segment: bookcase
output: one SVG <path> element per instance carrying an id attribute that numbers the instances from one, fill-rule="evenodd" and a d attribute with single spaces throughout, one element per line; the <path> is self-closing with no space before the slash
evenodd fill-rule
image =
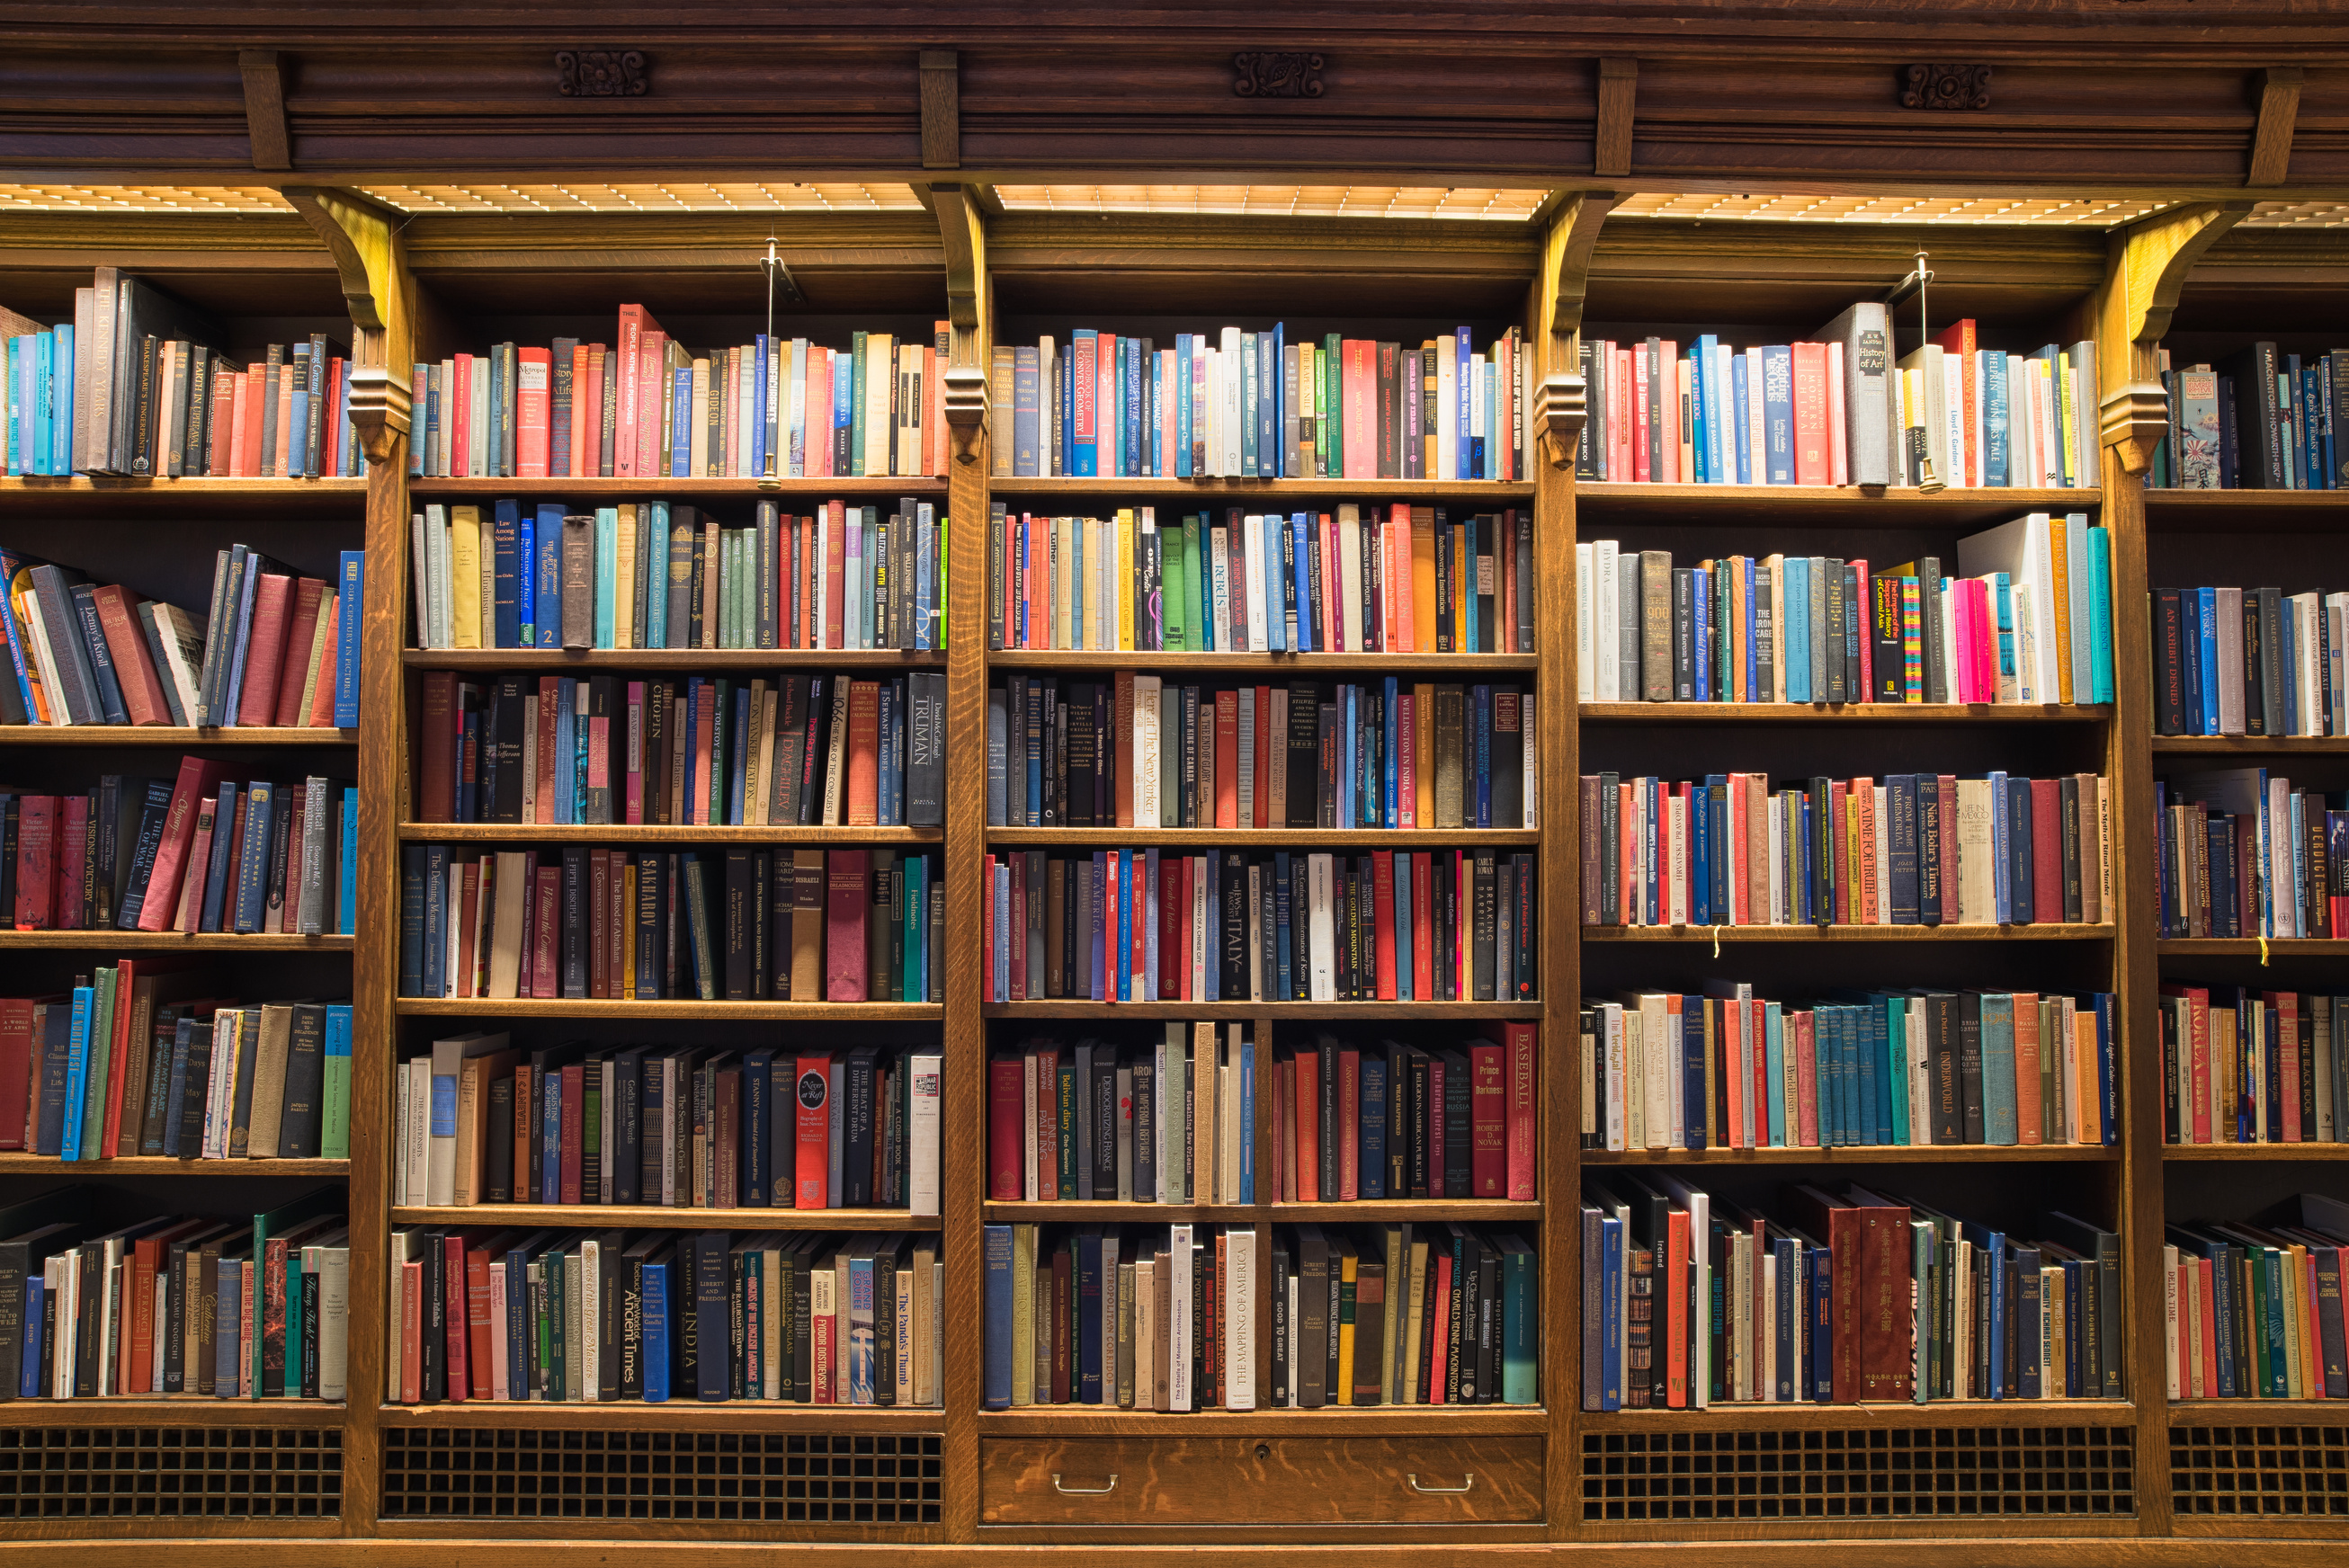
<path id="1" fill-rule="evenodd" d="M 191 1556 L 326 1535 L 347 1553 L 424 1556 L 460 1542 L 557 1550 L 904 1547 L 957 1561 L 1044 1546 L 1375 1555 L 1787 1542 L 1857 1563 L 1937 1550 L 2193 1561 L 2218 1539 L 2260 1536 L 2281 1556 L 2335 1548 L 2349 1522 L 2349 1447 L 2319 1402 L 2166 1398 L 2161 1224 L 2192 1211 L 2242 1216 L 2300 1190 L 2338 1191 L 2339 1145 L 2165 1149 L 2158 994 L 2166 980 L 2326 982 L 2342 942 L 2156 938 L 2154 779 L 2184 757 L 2272 753 L 2333 787 L 2344 741 L 2154 739 L 2147 592 L 2173 573 L 2339 571 L 2338 503 L 2329 492 L 2147 492 L 2128 462 L 2161 423 L 2128 399 L 2158 341 L 2218 349 L 2285 329 L 2328 347 L 2343 328 L 2335 233 L 2235 224 L 2247 209 L 2147 198 L 2114 223 L 1824 225 L 1675 217 L 1671 195 L 1559 189 L 1511 221 L 1058 214 L 946 181 L 851 214 L 408 214 L 359 194 L 305 198 L 308 216 L 140 218 L 140 267 L 262 335 L 276 318 L 351 315 L 361 362 L 391 368 L 353 399 L 370 459 L 366 481 L 0 481 L 0 542 L 33 548 L 60 528 L 94 561 L 153 552 L 150 591 L 191 598 L 194 552 L 248 537 L 285 559 L 363 544 L 368 552 L 362 722 L 356 734 L 39 730 L 1 736 L 15 777 L 99 768 L 139 747 L 326 749 L 361 789 L 357 937 L 192 939 L 257 992 L 347 990 L 357 1009 L 349 1161 L 235 1173 L 0 1157 L 6 1190 L 91 1181 L 128 1214 L 161 1202 L 229 1214 L 321 1180 L 347 1186 L 351 1226 L 349 1399 L 341 1405 L 179 1399 L 0 1403 L 18 1539 L 95 1542 L 167 1537 Z M 861 1212 L 854 1225 L 941 1232 L 947 1351 L 938 1408 L 386 1401 L 386 1261 L 394 1227 L 492 1222 L 479 1210 L 395 1205 L 389 1105 L 395 1057 L 457 1026 L 623 1038 L 918 1043 L 945 1056 L 942 1218 Z M 2074 1207 L 2126 1238 L 2121 1398 L 1584 1410 L 1578 1198 L 1587 1178 L 1654 1166 L 1758 1202 L 1785 1181 L 1855 1178 L 2002 1213 Z M 1088 1405 L 981 1409 L 982 1227 L 1191 1223 L 1248 1228 L 1263 1257 L 1277 1226 L 1393 1221 L 1507 1229 L 1535 1247 L 1541 1304 L 1537 1404 L 1272 1409 L 1261 1360 L 1256 1409 L 1161 1413 Z M 1950 558 L 1958 536 L 2033 510 L 2089 512 L 2112 536 L 2116 700 L 2097 706 L 1577 704 L 1574 546 L 1600 538 L 1701 556 L 1746 550 Z M 2106 1145 L 1624 1151 L 1579 1150 L 1581 999 L 1719 978 L 1793 986 L 2048 985 L 2117 995 L 2117 1141 Z M 944 855 L 944 1001 L 884 1004 L 399 999 L 399 845 L 419 841 L 549 844 L 569 836 L 607 843 L 905 844 Z M 2078 489 L 1886 491 L 1576 481 L 1571 462 L 1580 336 L 1795 336 L 1895 283 L 1930 251 L 1935 325 L 1971 315 L 2001 345 L 2095 341 L 2105 410 L 2100 482 Z M 981 959 L 989 853 L 1133 847 L 1364 852 L 1421 841 L 1532 852 L 1539 877 L 1534 1000 L 1381 1003 L 993 1001 Z M 422 682 L 437 672 L 944 669 L 947 767 L 943 829 L 471 829 L 419 822 L 414 807 Z M 2091 925 L 1606 927 L 1580 923 L 1578 778 L 1587 771 L 1883 773 L 1909 758 L 1943 769 L 2105 773 L 2112 781 L 2116 916 Z M 1433 830 L 1002 828 L 987 823 L 988 688 L 1009 674 L 1260 680 L 1393 675 L 1519 684 L 1541 782 L 1537 829 Z M 917 337 L 950 320 L 944 480 L 410 479 L 405 366 L 466 346 L 602 331 L 622 301 L 643 301 L 683 338 L 732 343 L 762 326 L 771 232 L 803 295 L 784 332 L 883 323 Z M 991 348 L 1082 324 L 1145 335 L 1236 322 L 1413 340 L 1466 321 L 1480 342 L 1516 328 L 1533 361 L 1527 473 L 1520 481 L 1009 478 L 991 471 L 986 383 Z M 761 499 L 813 501 L 926 499 L 952 521 L 943 654 L 417 649 L 409 519 L 435 501 L 689 500 L 740 523 Z M 1530 511 L 1537 570 L 1530 655 L 1085 653 L 990 650 L 987 639 L 989 513 L 1319 508 L 1347 500 Z M 1256 1202 L 1189 1206 L 988 1197 L 988 1060 L 1034 1034 L 1141 1037 L 1170 1022 L 1243 1026 L 1257 1064 Z M 1536 1199 L 1287 1204 L 1268 1197 L 1274 1055 L 1327 1028 L 1432 1042 L 1513 1021 L 1537 1026 Z M 47 314 L 76 273 L 126 248 L 116 219 L 44 220 L 37 255 L 0 232 L 0 302 Z M 0 965 L 47 985 L 117 940 L 31 932 L 0 938 Z M 540 1205 L 529 1224 L 697 1228 L 696 1210 Z M 848 1229 L 839 1212 L 774 1210 L 761 1228 Z M 204 1474 L 201 1509 L 128 1477 Z"/>

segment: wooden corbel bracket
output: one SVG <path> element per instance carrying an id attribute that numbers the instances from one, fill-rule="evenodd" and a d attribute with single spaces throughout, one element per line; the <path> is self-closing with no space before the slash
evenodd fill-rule
<path id="1" fill-rule="evenodd" d="M 280 191 L 317 232 L 334 260 L 356 332 L 350 378 L 350 418 L 370 462 L 391 460 L 394 436 L 411 429 L 411 390 L 409 381 L 412 340 L 407 273 L 399 237 L 400 215 L 355 192 L 328 187 L 285 185 Z"/>
<path id="2" fill-rule="evenodd" d="M 2108 354 L 2100 374 L 2099 431 L 2102 443 L 2113 449 L 2126 472 L 2143 473 L 2169 428 L 2168 397 L 2158 377 L 2156 349 L 2167 332 L 2185 281 L 2202 254 L 2252 209 L 2245 202 L 2189 204 L 2167 210 L 2125 229 L 2113 239 L 2100 305 L 2100 337 L 2120 352 Z"/>
<path id="3" fill-rule="evenodd" d="M 1547 459 L 1555 468 L 1570 469 L 1588 418 L 1588 392 L 1579 366 L 1579 333 L 1592 254 L 1605 218 L 1620 198 L 1613 191 L 1583 191 L 1566 197 L 1554 212 L 1545 234 L 1542 267 L 1537 281 L 1537 341 L 1547 345 L 1541 377 L 1535 389 L 1535 425 L 1544 441 Z"/>
<path id="4" fill-rule="evenodd" d="M 930 189 L 945 251 L 950 345 L 949 361 L 942 372 L 942 391 L 949 449 L 957 463 L 970 464 L 981 459 L 989 413 L 989 380 L 984 355 L 988 337 L 988 296 L 985 263 L 985 231 L 977 192 L 958 183 L 939 183 Z"/>

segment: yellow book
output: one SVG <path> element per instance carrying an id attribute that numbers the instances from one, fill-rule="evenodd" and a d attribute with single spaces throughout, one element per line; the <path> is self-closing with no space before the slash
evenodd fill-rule
<path id="1" fill-rule="evenodd" d="M 822 849 L 792 851 L 793 892 L 791 939 L 792 944 L 791 1000 L 820 1000 L 822 995 L 825 903 L 825 856 Z"/>
<path id="2" fill-rule="evenodd" d="M 617 506 L 615 581 L 614 647 L 626 649 L 637 646 L 634 620 L 636 552 L 639 544 L 639 508 L 634 503 Z"/>
<path id="3" fill-rule="evenodd" d="M 865 428 L 864 474 L 878 477 L 892 474 L 893 427 L 895 384 L 893 369 L 896 361 L 892 335 L 875 333 L 867 335 L 865 390 Z"/>
<path id="4" fill-rule="evenodd" d="M 1434 826 L 1434 757 L 1433 740 L 1434 727 L 1435 686 L 1431 682 L 1414 685 L 1413 738 L 1415 789 L 1415 824 L 1423 828 Z"/>
<path id="5" fill-rule="evenodd" d="M 1117 651 L 1132 651 L 1134 646 L 1132 585 L 1134 569 L 1134 514 L 1131 508 L 1119 510 L 1113 525 L 1115 555 L 1112 580 L 1115 594 Z"/>
<path id="6" fill-rule="evenodd" d="M 2046 528 L 2055 582 L 2053 586 L 2054 617 L 2055 623 L 2053 664 L 2056 672 L 2059 701 L 2067 705 L 2075 702 L 2072 660 L 2063 652 L 2071 648 L 2068 543 L 2067 531 L 2060 521 L 2051 518 Z"/>
<path id="7" fill-rule="evenodd" d="M 1435 650 L 1438 611 L 1436 593 L 1435 543 L 1433 508 L 1414 506 L 1410 513 L 1413 614 L 1412 630 L 1413 646 L 1405 651 L 1432 652 Z"/>
<path id="8" fill-rule="evenodd" d="M 481 635 L 481 537 L 480 509 L 470 504 L 451 507 L 450 574 L 451 580 L 451 626 L 453 645 L 459 648 L 479 648 L 483 645 Z"/>
<path id="9" fill-rule="evenodd" d="M 1350 1246 L 1344 1247 L 1340 1259 L 1340 1304 L 1338 1378 L 1329 1391 L 1329 1403 L 1349 1407 L 1353 1404 L 1356 1328 L 1355 1318 L 1360 1258 Z"/>
<path id="10" fill-rule="evenodd" d="M 619 995 L 622 999 L 634 999 L 636 993 L 637 922 L 632 917 L 622 922 L 623 949 Z M 623 887 L 622 909 L 632 911 L 636 908 L 637 869 L 633 863 L 622 867 Z"/>

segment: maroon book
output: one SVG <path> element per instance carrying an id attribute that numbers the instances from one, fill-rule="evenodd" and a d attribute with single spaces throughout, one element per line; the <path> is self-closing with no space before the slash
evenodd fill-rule
<path id="1" fill-rule="evenodd" d="M 15 922 L 17 930 L 52 929 L 57 917 L 57 826 L 58 798 L 35 795 L 21 798 Z"/>

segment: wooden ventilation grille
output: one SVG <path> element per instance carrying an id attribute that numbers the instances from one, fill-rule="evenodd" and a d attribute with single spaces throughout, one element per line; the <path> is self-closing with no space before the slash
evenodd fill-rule
<path id="1" fill-rule="evenodd" d="M 2338 1426 L 2261 1425 L 2257 1426 L 2180 1426 L 2172 1429 L 2170 1462 L 2173 1511 L 2181 1517 L 2338 1520 L 2349 1517 L 2349 1428 Z"/>
<path id="2" fill-rule="evenodd" d="M 941 1436 L 459 1428 L 386 1431 L 381 1510 L 384 1518 L 466 1520 L 555 1520 L 737 1523 L 927 1524 L 940 1520 Z"/>
<path id="3" fill-rule="evenodd" d="M 1547 193 L 1543 190 L 1471 187 L 1123 185 L 1068 184 L 996 187 L 996 194 L 1007 211 L 1091 213 L 1253 215 L 1523 221 L 1538 208 Z"/>
<path id="4" fill-rule="evenodd" d="M 2349 226 L 2349 202 L 2314 201 L 2277 201 L 2257 203 L 2250 216 L 2242 221 L 2242 226 L 2252 228 L 2329 229 Z"/>
<path id="5" fill-rule="evenodd" d="M 1615 216 L 1775 222 L 1994 226 L 2080 226 L 2101 229 L 2125 223 L 2155 211 L 2164 203 L 2139 199 L 2072 200 L 1998 196 L 1937 195 L 1678 194 L 1647 193 L 1628 197 L 1612 210 Z"/>
<path id="6" fill-rule="evenodd" d="M 26 1427 L 0 1429 L 0 1519 L 17 1522 L 124 1519 L 332 1519 L 340 1513 L 342 1494 L 342 1434 L 338 1429 L 290 1428 Z"/>
<path id="7" fill-rule="evenodd" d="M 1586 1434 L 1582 1443 L 1583 1519 L 1597 1522 L 2096 1518 L 2133 1513 L 2132 1430 L 2116 1427 L 1790 1429 Z"/>
<path id="8" fill-rule="evenodd" d="M 607 183 L 568 181 L 558 183 L 514 184 L 468 183 L 363 187 L 367 194 L 400 211 L 417 212 L 547 213 L 712 212 L 742 211 L 809 213 L 921 211 L 921 202 L 908 185 L 886 183 L 696 182 Z"/>

